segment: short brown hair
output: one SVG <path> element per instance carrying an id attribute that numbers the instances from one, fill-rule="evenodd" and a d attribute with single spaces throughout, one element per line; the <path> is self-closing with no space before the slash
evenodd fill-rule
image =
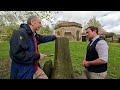
<path id="1" fill-rule="evenodd" d="M 90 29 L 92 30 L 90 31 L 96 31 L 97 35 L 98 33 L 98 27 L 92 26 L 87 27 L 85 30 Z"/>

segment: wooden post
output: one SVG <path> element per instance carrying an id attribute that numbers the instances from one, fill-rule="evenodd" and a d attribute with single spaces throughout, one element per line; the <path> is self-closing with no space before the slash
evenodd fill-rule
<path id="1" fill-rule="evenodd" d="M 58 37 L 55 42 L 55 52 L 54 65 L 52 75 L 52 79 L 72 79 L 73 77 L 73 71 L 71 59 L 69 47 L 69 39 L 65 37 Z"/>

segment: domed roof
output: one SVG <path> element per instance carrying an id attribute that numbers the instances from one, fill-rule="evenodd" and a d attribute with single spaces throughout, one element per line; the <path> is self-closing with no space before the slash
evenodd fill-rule
<path id="1" fill-rule="evenodd" d="M 80 23 L 72 22 L 62 22 L 64 23 L 60 23 L 56 25 L 54 29 L 57 29 L 61 27 L 66 27 L 75 26 L 81 28 L 82 28 L 82 25 Z"/>

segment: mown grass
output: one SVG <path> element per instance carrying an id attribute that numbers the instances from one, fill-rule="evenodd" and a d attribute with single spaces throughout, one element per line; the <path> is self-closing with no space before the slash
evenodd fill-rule
<path id="1" fill-rule="evenodd" d="M 108 43 L 109 47 L 109 55 L 108 70 L 108 79 L 120 79 L 120 70 L 119 72 L 120 68 L 120 43 Z M 74 71 L 77 71 L 81 74 L 84 68 L 83 68 L 81 64 L 83 59 L 84 59 L 85 53 L 86 55 L 86 50 L 87 42 L 71 42 L 69 43 L 71 58 Z M 8 79 L 8 76 L 10 68 L 9 50 L 9 42 L 0 42 L 0 69 L 1 69 L 0 72 L 0 78 L 5 78 L 7 77 Z M 55 42 L 48 42 L 50 43 L 46 43 L 39 45 L 39 52 L 42 53 L 49 55 L 51 54 L 53 55 L 55 52 Z M 47 60 L 51 59 L 54 63 L 54 56 L 49 57 L 44 58 L 46 59 L 39 61 L 42 63 L 43 63 Z M 5 68 L 4 66 L 5 64 Z"/>

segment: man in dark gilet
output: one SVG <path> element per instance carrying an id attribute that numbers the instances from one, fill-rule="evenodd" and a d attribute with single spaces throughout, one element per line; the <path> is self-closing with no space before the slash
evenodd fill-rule
<path id="1" fill-rule="evenodd" d="M 85 68 L 85 70 L 83 74 L 82 73 L 82 78 L 85 79 L 105 79 L 107 75 L 107 71 L 108 55 L 108 49 L 109 47 L 106 41 L 101 38 L 100 37 L 98 34 L 98 28 L 93 26 L 89 26 L 91 27 L 86 28 L 86 35 L 90 42 L 87 47 L 86 56 L 82 63 L 82 64 Z"/>

